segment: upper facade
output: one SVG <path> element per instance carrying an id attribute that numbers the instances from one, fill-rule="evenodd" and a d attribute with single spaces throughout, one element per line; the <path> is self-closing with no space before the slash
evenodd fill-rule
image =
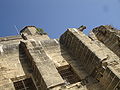
<path id="1" fill-rule="evenodd" d="M 110 26 L 106 25 L 102 25 L 93 29 L 89 34 L 88 36 L 83 33 L 82 31 L 87 28 L 84 26 L 79 27 L 81 28 L 68 28 L 65 33 L 62 34 L 59 39 L 53 39 L 49 38 L 47 34 L 41 31 L 38 31 L 36 27 L 34 26 L 27 26 L 20 31 L 20 35 L 15 36 L 3 37 L 0 38 L 0 90 L 120 90 L 120 31 Z"/>

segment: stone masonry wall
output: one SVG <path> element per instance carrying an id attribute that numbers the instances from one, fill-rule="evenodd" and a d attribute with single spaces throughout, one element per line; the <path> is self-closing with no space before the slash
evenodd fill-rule
<path id="1" fill-rule="evenodd" d="M 120 31 L 115 29 L 110 26 L 99 26 L 101 27 L 94 28 L 92 31 L 96 36 L 98 40 L 99 40 L 103 43 L 115 53 L 120 57 Z"/>
<path id="2" fill-rule="evenodd" d="M 119 75 L 118 75 L 116 70 L 120 68 L 115 69 L 114 67 L 110 65 L 106 67 L 106 64 L 104 67 L 104 62 L 102 61 L 107 60 L 108 60 L 108 62 L 114 63 L 115 61 L 110 60 L 112 59 L 112 57 L 109 61 L 108 55 L 106 51 L 101 47 L 100 47 L 93 41 L 88 37 L 84 35 L 81 31 L 78 30 L 73 28 L 74 29 L 68 29 L 60 38 L 60 43 L 66 47 L 67 49 L 71 54 L 73 56 L 79 59 L 76 60 L 79 60 L 82 65 L 86 68 L 86 72 L 87 72 L 95 78 L 100 81 L 100 82 L 106 89 L 107 90 L 117 90 L 115 89 L 119 86 L 120 82 L 120 78 Z M 115 58 L 119 59 L 118 57 Z"/>
<path id="3" fill-rule="evenodd" d="M 101 66 L 101 63 L 102 59 L 106 58 L 106 55 L 100 52 L 102 52 L 102 51 L 96 44 L 92 43 L 92 41 L 86 36 L 81 32 L 78 32 L 76 28 L 76 30 L 72 29 L 70 29 L 64 33 L 61 37 L 60 40 L 61 44 L 62 44 L 68 49 L 71 54 L 77 58 L 80 58 L 78 59 L 82 65 L 86 68 L 86 70 L 89 74 L 90 75 L 96 67 L 97 68 Z"/>

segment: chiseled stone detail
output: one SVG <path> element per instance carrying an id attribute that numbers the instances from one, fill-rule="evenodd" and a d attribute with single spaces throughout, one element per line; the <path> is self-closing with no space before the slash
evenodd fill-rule
<path id="1" fill-rule="evenodd" d="M 47 34 L 43 32 L 38 32 L 35 26 L 27 26 L 20 31 L 20 35 L 15 36 L 3 37 L 0 38 L 0 90 L 120 90 L 120 31 L 116 29 L 111 26 L 105 25 L 103 25 L 93 29 L 88 36 L 83 33 L 82 31 L 87 28 L 85 26 L 81 26 L 78 28 L 68 28 L 66 32 L 61 35 L 59 39 L 53 39 L 49 38 Z"/>

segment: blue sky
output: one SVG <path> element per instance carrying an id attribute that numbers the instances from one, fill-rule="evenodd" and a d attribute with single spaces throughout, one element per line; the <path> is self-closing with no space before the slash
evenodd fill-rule
<path id="1" fill-rule="evenodd" d="M 119 29 L 120 21 L 120 0 L 0 0 L 0 37 L 14 35 L 18 34 L 17 33 L 15 28 L 14 25 L 16 25 L 19 31 L 25 26 L 28 25 L 34 25 L 37 27 L 43 28 L 49 35 L 52 38 L 57 38 L 68 28 L 77 28 L 82 25 L 86 25 L 87 26 L 87 30 L 86 28 L 85 33 L 87 33 L 93 28 L 97 26 L 104 25 L 108 25 L 110 24 L 114 26 Z"/>

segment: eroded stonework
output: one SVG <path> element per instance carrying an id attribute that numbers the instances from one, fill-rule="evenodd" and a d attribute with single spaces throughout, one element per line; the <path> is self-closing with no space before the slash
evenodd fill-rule
<path id="1" fill-rule="evenodd" d="M 93 29 L 87 37 L 82 31 L 87 28 L 83 26 L 79 28 L 70 28 L 64 33 L 63 33 L 59 39 L 53 39 L 49 38 L 47 34 L 42 32 L 37 31 L 35 26 L 27 26 L 23 29 L 21 30 L 20 35 L 15 36 L 3 37 L 0 38 L 0 90 L 120 90 L 120 31 L 110 26 L 106 25 L 103 25 Z"/>

